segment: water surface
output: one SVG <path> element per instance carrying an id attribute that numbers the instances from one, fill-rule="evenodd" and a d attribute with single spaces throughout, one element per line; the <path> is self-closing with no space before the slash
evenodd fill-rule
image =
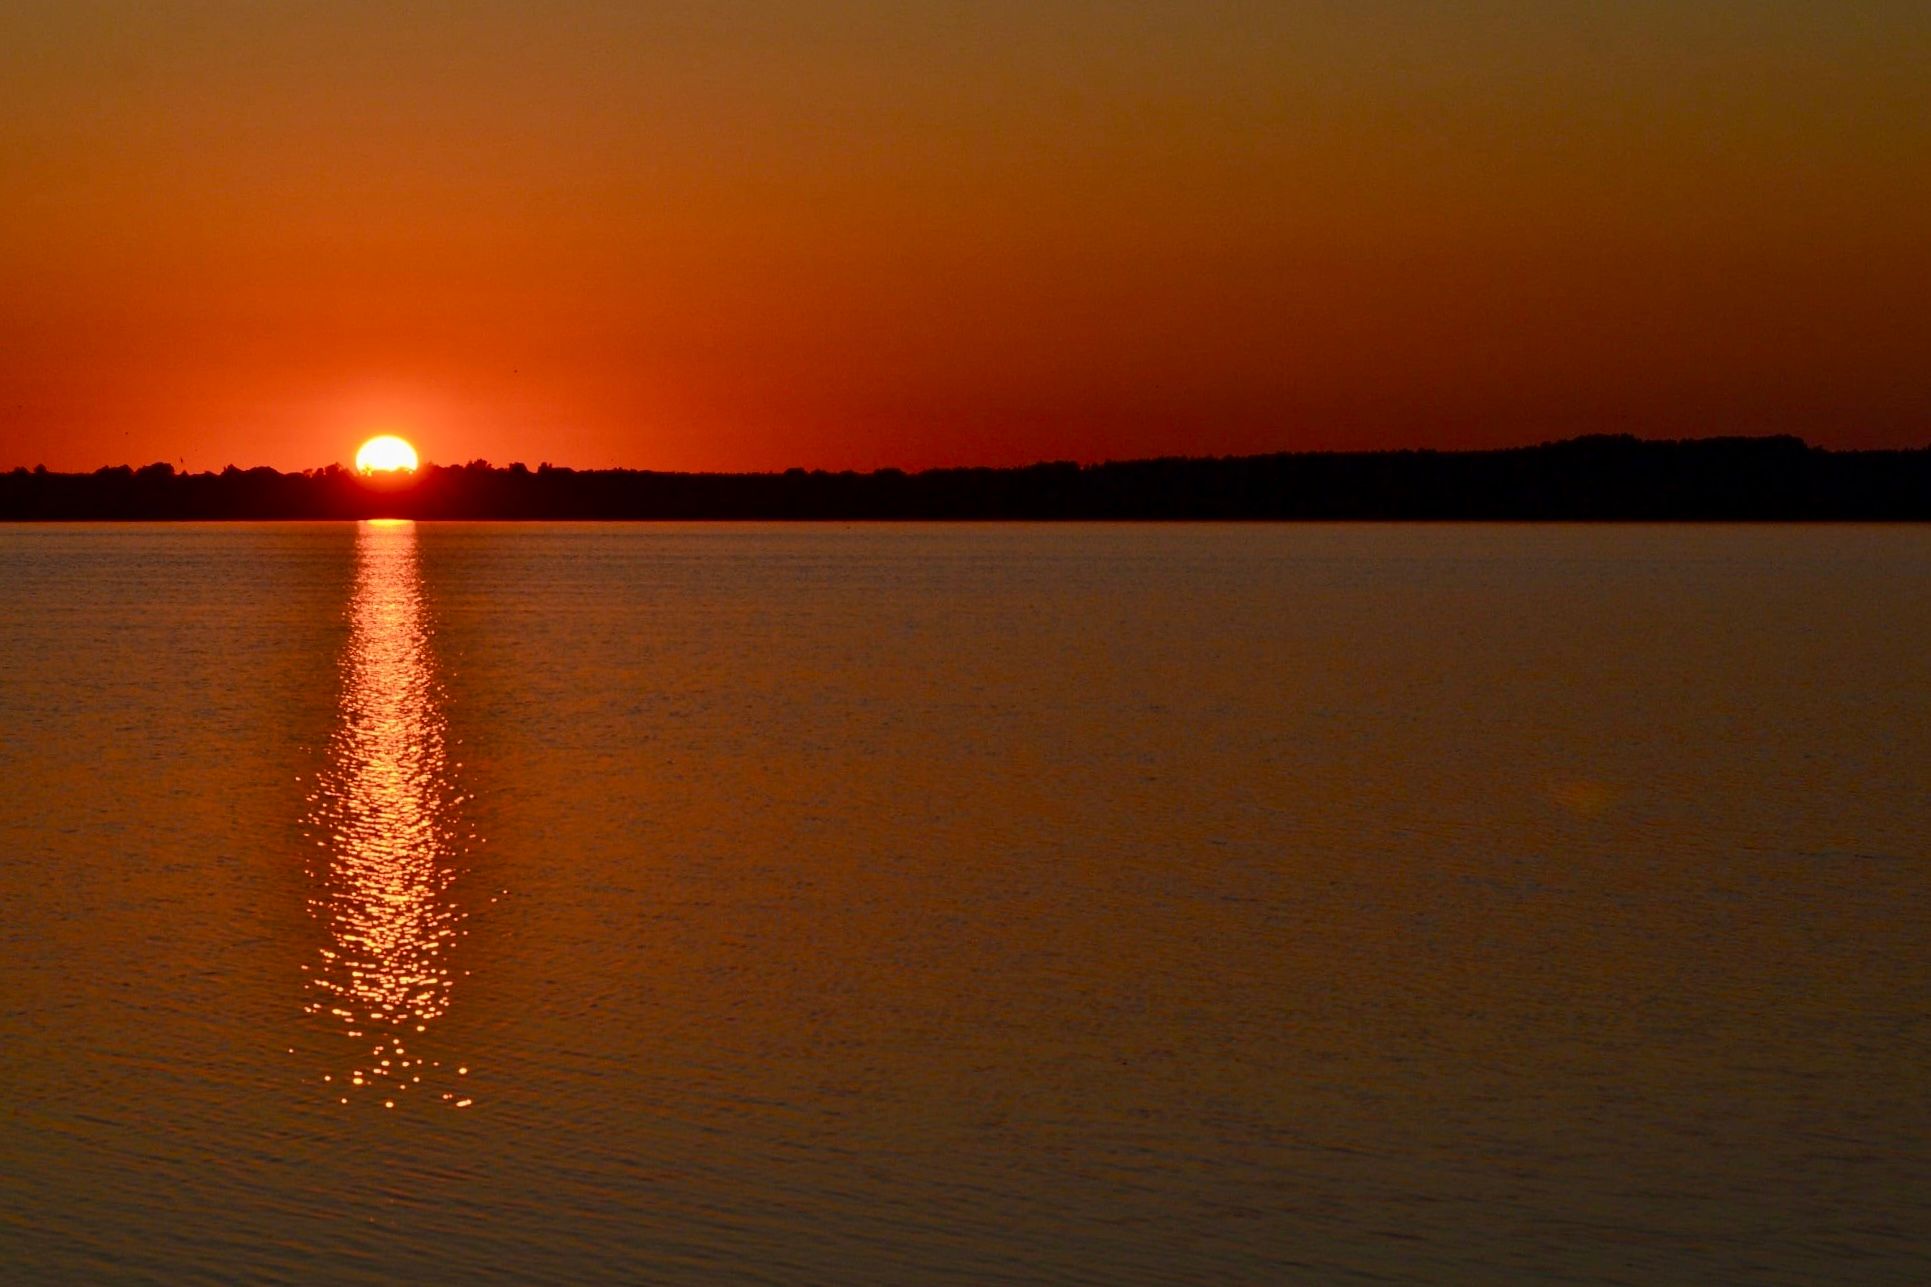
<path id="1" fill-rule="evenodd" d="M 363 525 L 0 528 L 0 1092 L 0 1264 L 31 1278 L 1150 1282 L 1680 1280 L 1916 1282 L 1931 1274 L 1931 896 L 1931 530 L 1859 527 Z"/>

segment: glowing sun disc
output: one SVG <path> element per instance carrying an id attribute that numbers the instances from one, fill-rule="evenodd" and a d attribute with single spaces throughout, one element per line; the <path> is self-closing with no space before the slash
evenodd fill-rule
<path id="1" fill-rule="evenodd" d="M 365 442 L 358 450 L 355 457 L 355 469 L 362 473 L 379 472 L 414 471 L 419 463 L 417 451 L 405 439 L 392 435 L 380 435 Z"/>

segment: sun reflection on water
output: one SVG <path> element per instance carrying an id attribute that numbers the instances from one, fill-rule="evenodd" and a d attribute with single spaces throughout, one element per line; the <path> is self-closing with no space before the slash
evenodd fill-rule
<path id="1" fill-rule="evenodd" d="M 434 1024 L 447 1012 L 456 972 L 450 960 L 465 914 L 450 895 L 463 845 L 459 793 L 448 756 L 429 614 L 424 603 L 413 522 L 393 520 L 361 523 L 356 535 L 356 569 L 336 726 L 311 806 L 315 841 L 326 862 L 317 872 L 309 913 L 326 924 L 330 935 L 308 977 L 308 1010 L 357 1044 L 357 1055 L 322 1076 L 327 1090 L 345 1104 L 358 1094 L 395 1108 L 399 1097 L 468 1107 L 467 1064 L 432 1049 Z"/>

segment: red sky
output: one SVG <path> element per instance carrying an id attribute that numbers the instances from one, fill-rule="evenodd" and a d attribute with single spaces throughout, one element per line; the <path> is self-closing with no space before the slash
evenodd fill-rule
<path id="1" fill-rule="evenodd" d="M 1345 447 L 1502 445 L 1601 430 L 1668 436 L 1791 431 L 1833 446 L 1931 443 L 1931 76 L 1931 8 L 1916 2 L 1498 0 L 1450 7 L 1383 0 L 1009 0 L 773 3 L 90 3 L 26 0 L 0 12 L 0 464 L 73 469 L 166 459 L 191 468 L 343 462 L 369 433 L 402 432 L 430 459 L 734 469 L 905 466 Z"/>

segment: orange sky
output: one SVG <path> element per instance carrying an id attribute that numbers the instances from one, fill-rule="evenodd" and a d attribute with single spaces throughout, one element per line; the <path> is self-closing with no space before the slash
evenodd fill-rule
<path id="1" fill-rule="evenodd" d="M 0 12 L 0 464 L 307 467 L 346 459 L 370 432 L 402 432 L 430 459 L 681 468 L 879 467 L 1339 447 L 1504 445 L 1597 430 L 1663 435 L 1788 431 L 1837 446 L 1931 443 L 1931 7 L 1913 0 L 1398 3 L 1393 0 L 825 0 L 821 3 L 93 3 L 17 0 Z"/>

